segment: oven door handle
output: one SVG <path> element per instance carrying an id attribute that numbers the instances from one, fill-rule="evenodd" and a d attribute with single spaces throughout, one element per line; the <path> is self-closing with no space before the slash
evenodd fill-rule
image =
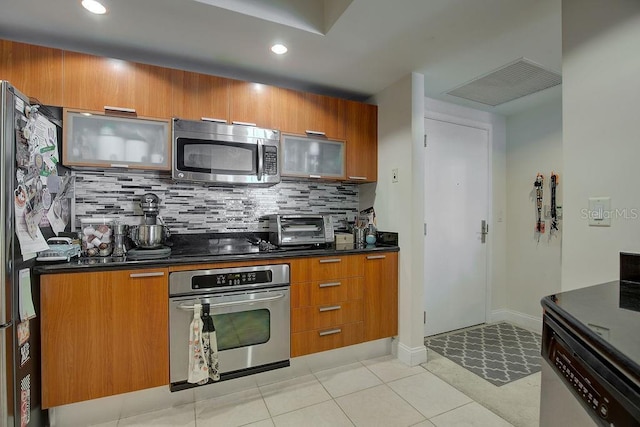
<path id="1" fill-rule="evenodd" d="M 209 304 L 210 308 L 217 308 L 233 306 L 273 301 L 284 298 L 286 294 L 281 293 L 274 296 L 263 298 L 249 299 L 245 300 L 224 302 L 219 303 Z M 178 304 L 177 308 L 181 310 L 188 311 L 193 311 L 195 305 Z"/>

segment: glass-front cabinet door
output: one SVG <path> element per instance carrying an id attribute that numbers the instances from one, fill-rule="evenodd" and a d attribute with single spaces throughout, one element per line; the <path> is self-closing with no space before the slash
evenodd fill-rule
<path id="1" fill-rule="evenodd" d="M 169 120 L 143 118 L 112 116 L 99 113 L 65 110 L 64 119 L 63 156 L 62 164 L 69 167 L 146 169 L 159 170 L 170 170 L 171 162 L 170 155 Z"/>
<path id="2" fill-rule="evenodd" d="M 331 140 L 319 137 L 308 137 L 283 134 L 281 141 L 282 163 L 282 175 L 314 178 L 345 179 L 345 143 L 342 141 Z"/>

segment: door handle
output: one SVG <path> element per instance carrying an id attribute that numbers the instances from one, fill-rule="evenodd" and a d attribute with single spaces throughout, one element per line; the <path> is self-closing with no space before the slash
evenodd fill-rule
<path id="1" fill-rule="evenodd" d="M 136 278 L 155 277 L 160 277 L 164 276 L 165 272 L 148 272 L 146 273 L 130 273 L 129 276 L 131 278 Z"/>
<path id="2" fill-rule="evenodd" d="M 264 154 L 263 143 L 261 139 L 258 139 L 257 144 L 257 177 L 258 181 L 262 181 L 263 171 L 264 166 L 263 165 L 263 160 Z"/>
<path id="3" fill-rule="evenodd" d="M 488 233 L 489 227 L 486 220 L 482 220 L 481 223 L 481 233 L 480 231 L 481 237 L 481 243 L 486 243 L 486 237 Z"/>
<path id="4" fill-rule="evenodd" d="M 225 302 L 210 304 L 210 308 L 216 308 L 234 306 L 239 305 L 259 303 L 277 300 L 285 297 L 285 294 L 280 294 L 271 297 L 251 299 Z M 181 310 L 188 311 L 193 311 L 195 305 L 178 304 L 177 308 Z"/>

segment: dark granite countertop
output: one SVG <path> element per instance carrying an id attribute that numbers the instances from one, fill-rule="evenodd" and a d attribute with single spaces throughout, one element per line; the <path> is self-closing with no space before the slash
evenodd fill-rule
<path id="1" fill-rule="evenodd" d="M 601 353 L 605 355 L 617 365 L 623 368 L 630 375 L 640 382 L 640 336 L 638 332 L 640 328 L 640 283 L 620 280 L 563 292 L 548 296 L 542 299 L 541 304 L 548 314 L 565 324 Z"/>
<path id="2" fill-rule="evenodd" d="M 157 259 L 137 260 L 127 259 L 127 257 L 97 257 L 73 259 L 69 262 L 57 263 L 37 263 L 34 270 L 39 274 L 65 273 L 92 270 L 115 270 L 120 269 L 143 268 L 165 267 L 188 264 L 206 264 L 239 261 L 268 260 L 291 258 L 333 256 L 382 252 L 398 252 L 400 247 L 393 245 L 376 244 L 358 248 L 352 246 L 338 249 L 334 247 L 279 250 L 258 252 L 245 254 L 191 255 L 171 255 L 165 258 Z"/>

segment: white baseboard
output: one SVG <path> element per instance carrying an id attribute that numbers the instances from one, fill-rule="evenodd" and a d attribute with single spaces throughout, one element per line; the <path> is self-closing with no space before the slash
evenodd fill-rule
<path id="1" fill-rule="evenodd" d="M 402 343 L 398 342 L 397 347 L 397 353 L 396 357 L 401 361 L 406 364 L 410 366 L 416 366 L 427 361 L 427 351 L 424 345 L 412 348 L 407 346 Z"/>
<path id="2" fill-rule="evenodd" d="M 514 324 L 528 330 L 541 334 L 542 330 L 542 318 L 533 316 L 512 310 L 506 309 L 498 309 L 492 311 L 490 316 L 489 323 L 494 323 L 504 321 Z"/>

